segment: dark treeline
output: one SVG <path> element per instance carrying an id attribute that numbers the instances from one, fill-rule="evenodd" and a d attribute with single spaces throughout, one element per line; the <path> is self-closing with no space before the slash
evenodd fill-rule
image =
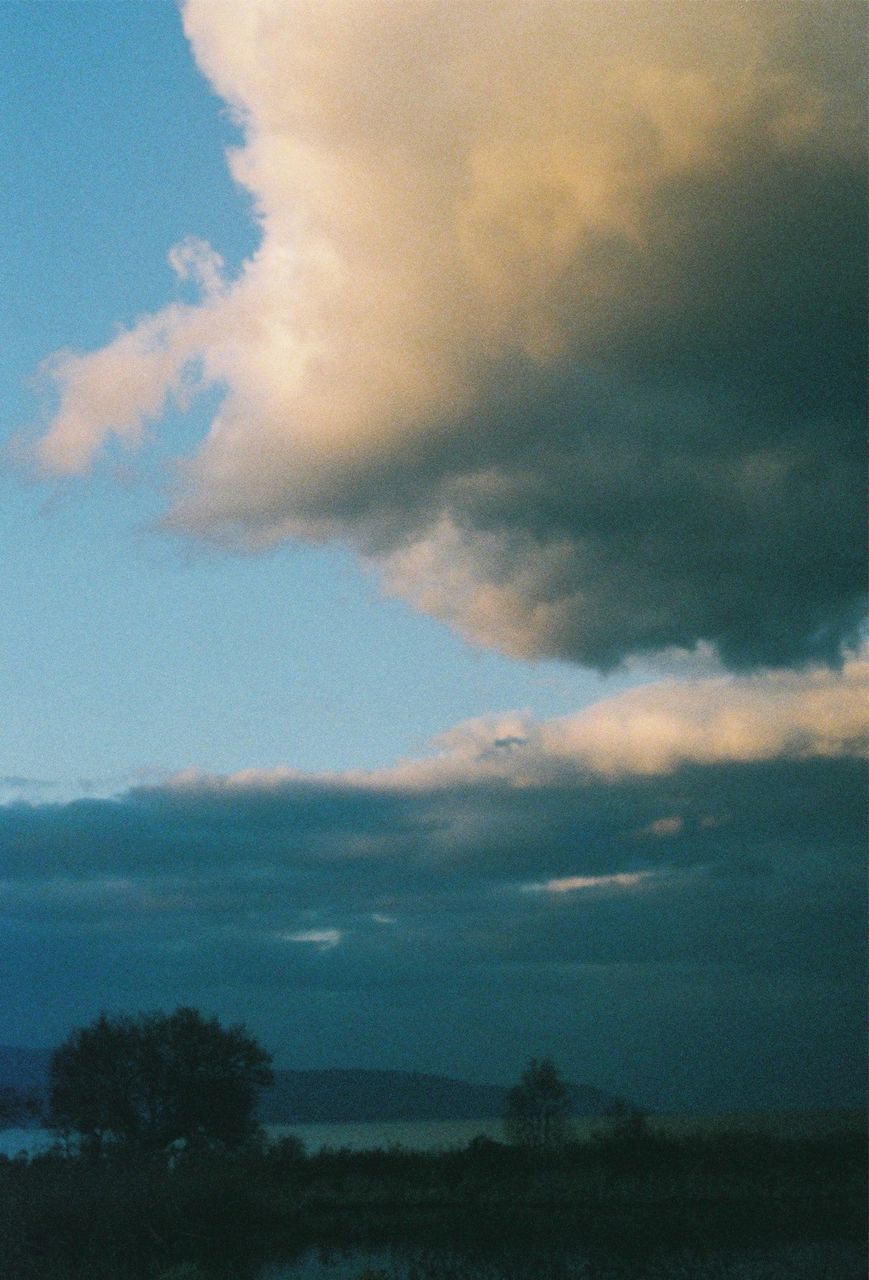
<path id="1" fill-rule="evenodd" d="M 0 1160 L 0 1275 L 30 1280 L 140 1280 L 206 1277 L 210 1280 L 251 1280 L 270 1254 L 289 1262 L 308 1247 L 411 1242 L 416 1249 L 448 1243 L 467 1259 L 540 1243 L 540 1253 L 573 1244 L 610 1261 L 593 1274 L 641 1274 L 630 1263 L 682 1250 L 698 1257 L 715 1249 L 818 1242 L 844 1242 L 857 1257 L 866 1237 L 865 1136 L 858 1133 L 800 1140 L 741 1134 L 670 1138 L 641 1127 L 615 1124 L 606 1136 L 541 1152 L 478 1138 L 462 1150 L 430 1154 L 399 1149 L 366 1151 L 326 1150 L 308 1156 L 295 1138 L 269 1146 L 254 1142 L 234 1152 L 199 1151 L 182 1154 L 175 1165 L 120 1150 L 101 1159 L 57 1153 L 25 1160 Z M 475 1275 L 470 1262 L 455 1275 Z M 627 1269 L 613 1270 L 618 1257 Z"/>

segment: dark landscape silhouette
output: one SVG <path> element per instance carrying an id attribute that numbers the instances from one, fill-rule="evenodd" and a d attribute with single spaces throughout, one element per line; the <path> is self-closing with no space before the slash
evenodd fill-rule
<path id="1" fill-rule="evenodd" d="M 54 1129 L 57 1143 L 39 1156 L 0 1159 L 0 1275 L 33 1280 L 257 1280 L 268 1263 L 290 1269 L 312 1249 L 344 1251 L 349 1259 L 390 1254 L 392 1270 L 358 1267 L 355 1276 L 523 1280 L 728 1274 L 728 1258 L 748 1276 L 784 1275 L 856 1280 L 864 1263 L 867 1143 L 858 1123 L 820 1136 L 787 1138 L 752 1132 L 667 1134 L 638 1108 L 612 1100 L 593 1138 L 579 1141 L 570 1128 L 578 1097 L 605 1102 L 607 1094 L 570 1088 L 551 1059 L 532 1059 L 515 1087 L 507 1091 L 409 1074 L 396 1110 L 406 1115 L 412 1096 L 435 1090 L 431 1110 L 460 1109 L 472 1098 L 502 1102 L 503 1141 L 479 1135 L 457 1150 L 325 1149 L 309 1153 L 295 1134 L 268 1141 L 258 1122 L 271 1084 L 270 1055 L 241 1027 L 225 1028 L 190 1008 L 167 1014 L 102 1017 L 72 1034 L 46 1061 L 46 1055 L 4 1050 L 3 1123 L 44 1123 Z M 400 1084 L 401 1073 L 289 1072 L 282 1097 L 289 1100 L 298 1074 L 309 1114 L 322 1116 L 336 1085 L 358 1088 L 344 1114 L 376 1111 L 377 1088 Z"/>

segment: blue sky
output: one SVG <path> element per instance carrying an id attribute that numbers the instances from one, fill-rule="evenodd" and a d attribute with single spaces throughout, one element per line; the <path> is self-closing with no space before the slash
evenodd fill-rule
<path id="1" fill-rule="evenodd" d="M 312 770 L 382 765 L 422 750 L 429 738 L 463 718 L 522 706 L 544 715 L 572 708 L 625 680 L 607 681 L 556 662 L 520 663 L 472 646 L 383 593 L 341 548 L 288 547 L 259 558 L 237 558 L 200 549 L 155 532 L 172 452 L 189 450 L 207 425 L 205 408 L 166 422 L 146 459 L 117 455 L 128 473 L 119 485 L 111 474 L 32 487 L 10 468 L 3 477 L 4 610 L 0 690 L 5 715 L 0 774 L 52 783 L 57 793 L 112 792 L 141 776 L 196 766 L 217 772 L 287 763 Z M 3 66 L 4 166 L 11 175 L 2 213 L 2 275 L 4 280 L 2 428 L 7 440 L 35 422 L 48 394 L 37 378 L 41 362 L 62 347 L 87 350 L 181 291 L 166 260 L 170 248 L 189 234 L 209 240 L 235 269 L 259 239 L 248 199 L 227 173 L 223 149 L 239 137 L 226 111 L 197 70 L 172 3 L 118 4 L 33 4 L 4 4 Z"/>
<path id="2" fill-rule="evenodd" d="M 0 634 L 0 965 L 9 978 L 0 1008 L 0 1043 L 51 1044 L 98 1011 L 191 1004 L 250 1025 L 285 1066 L 394 1066 L 509 1081 L 530 1056 L 551 1052 L 569 1075 L 659 1107 L 852 1104 L 863 1093 L 864 739 L 865 131 L 859 5 L 671 8 L 638 0 L 623 13 L 592 3 L 309 7 L 297 0 L 6 4 L 0 44 L 3 142 L 0 522 L 4 589 Z"/>

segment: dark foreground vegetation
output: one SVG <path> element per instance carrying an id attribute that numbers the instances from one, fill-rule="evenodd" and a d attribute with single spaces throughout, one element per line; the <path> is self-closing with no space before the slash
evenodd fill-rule
<path id="1" fill-rule="evenodd" d="M 795 1141 L 737 1134 L 673 1139 L 637 1125 L 615 1125 L 606 1137 L 541 1152 L 478 1139 L 462 1150 L 442 1153 L 325 1151 L 308 1157 L 294 1138 L 269 1147 L 253 1142 L 235 1152 L 194 1150 L 168 1161 L 126 1151 L 70 1156 L 61 1153 L 0 1163 L 0 1276 L 24 1280 L 251 1280 L 281 1272 L 312 1247 L 382 1251 L 406 1260 L 368 1269 L 369 1278 L 429 1280 L 565 1280 L 679 1276 L 756 1277 L 849 1280 L 865 1274 L 866 1137 L 858 1133 Z M 725 1257 L 750 1259 L 741 1269 L 728 1270 L 708 1260 Z M 779 1259 L 774 1268 L 763 1270 L 763 1257 Z M 343 1273 L 362 1280 L 366 1266 Z"/>

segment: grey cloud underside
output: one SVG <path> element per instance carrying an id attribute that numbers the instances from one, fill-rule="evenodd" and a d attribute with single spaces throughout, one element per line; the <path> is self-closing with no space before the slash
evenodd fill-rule
<path id="1" fill-rule="evenodd" d="M 494 884 L 576 874 L 599 875 L 659 865 L 688 867 L 726 860 L 756 866 L 767 843 L 799 841 L 803 852 L 856 832 L 859 857 L 863 811 L 863 761 L 847 758 L 684 766 L 671 774 L 606 780 L 569 776 L 561 783 L 516 787 L 497 779 L 408 791 L 329 780 L 292 780 L 244 788 L 212 786 L 138 788 L 117 799 L 82 799 L 65 804 L 0 806 L 0 875 L 24 881 L 53 877 L 164 875 L 199 878 L 210 872 L 221 876 L 232 870 L 319 877 L 331 896 L 345 883 L 406 883 L 474 880 Z M 651 823 L 674 816 L 682 819 L 682 829 L 666 839 L 648 832 Z"/>
<path id="2" fill-rule="evenodd" d="M 714 1019 L 729 1019 L 747 1049 L 776 1032 L 797 1064 L 818 1036 L 843 1059 L 839 1093 L 859 1090 L 862 966 L 865 950 L 863 859 L 865 819 L 860 766 L 848 759 L 683 769 L 665 778 L 515 789 L 489 784 L 410 795 L 300 782 L 251 794 L 145 789 L 113 801 L 83 801 L 61 806 L 12 806 L 0 810 L 3 896 L 2 954 L 28 990 L 71 1019 L 94 1004 L 130 1008 L 185 1000 L 253 1020 L 270 1038 L 290 1034 L 302 1065 L 326 1043 L 334 1065 L 366 1050 L 362 1022 L 377 1020 L 381 1061 L 408 1062 L 409 1045 L 426 1045 L 437 1030 L 442 1067 L 460 1062 L 465 1024 L 497 1041 L 509 1026 L 520 1030 L 529 1053 L 545 1042 L 580 1048 L 579 1030 L 594 1011 L 594 1036 L 613 1053 L 638 1026 L 692 1018 L 714 1039 Z M 527 887 L 560 877 L 597 876 L 640 870 L 656 873 L 628 891 L 612 885 L 560 894 Z M 339 930 L 340 943 L 292 941 L 293 935 Z M 654 836 L 650 823 L 680 816 L 682 829 Z M 481 1044 L 475 1074 L 499 1073 Z M 643 990 L 646 1012 L 627 1015 Z M 809 1092 L 823 1093 L 819 1066 Z M 696 1071 L 716 1070 L 699 1054 Z M 581 1008 L 566 1027 L 564 1009 Z"/>

